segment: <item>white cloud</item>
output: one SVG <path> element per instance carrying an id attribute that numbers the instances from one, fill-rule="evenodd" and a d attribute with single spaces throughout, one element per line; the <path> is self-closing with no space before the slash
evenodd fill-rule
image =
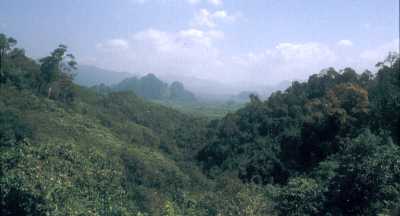
<path id="1" fill-rule="evenodd" d="M 180 39 L 184 40 L 183 41 L 195 43 L 204 45 L 205 46 L 211 47 L 212 43 L 213 40 L 218 39 L 223 39 L 224 35 L 224 33 L 220 31 L 216 31 L 216 30 L 204 32 L 200 30 L 194 29 L 187 29 L 189 30 L 184 30 L 180 31 L 178 35 Z"/>
<path id="2" fill-rule="evenodd" d="M 97 48 L 107 50 L 116 51 L 121 50 L 125 50 L 129 48 L 129 44 L 127 40 L 119 38 L 115 38 L 117 39 L 111 39 L 105 42 L 97 44 Z"/>
<path id="3" fill-rule="evenodd" d="M 145 3 L 149 0 L 131 0 L 132 3 L 141 4 Z"/>
<path id="4" fill-rule="evenodd" d="M 372 28 L 371 24 L 367 23 L 366 23 L 362 25 L 362 29 L 363 28 L 366 30 L 370 30 Z"/>
<path id="5" fill-rule="evenodd" d="M 266 50 L 262 52 L 256 53 L 251 52 L 245 55 L 233 57 L 231 62 L 237 66 L 233 67 L 242 71 L 242 79 L 255 82 L 274 83 L 280 82 L 286 80 L 301 79 L 305 79 L 312 73 L 316 73 L 323 68 L 331 66 L 335 63 L 337 57 L 334 51 L 326 45 L 319 43 L 312 42 L 304 43 L 285 43 L 278 43 L 274 48 Z"/>
<path id="6" fill-rule="evenodd" d="M 191 25 L 194 26 L 202 26 L 206 27 L 213 28 L 217 26 L 218 22 L 234 22 L 237 18 L 237 16 L 228 14 L 226 11 L 222 10 L 211 12 L 206 9 L 200 9 L 195 15 L 194 19 L 191 21 Z"/>
<path id="7" fill-rule="evenodd" d="M 224 38 L 224 33 L 217 30 L 213 30 L 205 31 L 193 28 L 172 32 L 167 32 L 155 29 L 149 29 L 135 33 L 129 41 L 129 48 L 126 50 L 121 50 L 119 54 L 115 54 L 111 57 L 107 55 L 98 62 L 107 66 L 106 67 L 118 70 L 131 71 L 137 73 L 155 73 L 159 75 L 191 76 L 201 78 L 215 80 L 222 80 L 226 82 L 238 82 L 236 81 L 263 83 L 272 83 L 287 80 L 305 78 L 310 74 L 317 72 L 321 69 L 330 66 L 334 63 L 337 58 L 335 54 L 328 46 L 318 43 L 279 43 L 275 47 L 259 53 L 249 53 L 245 55 L 236 56 L 232 57 L 216 48 L 215 43 Z M 111 43 L 115 45 L 120 43 Z"/>
<path id="8" fill-rule="evenodd" d="M 208 0 L 209 3 L 215 5 L 215 6 L 219 6 L 223 4 L 222 0 Z"/>
<path id="9" fill-rule="evenodd" d="M 225 37 L 224 32 L 217 30 L 211 30 L 207 32 L 207 34 L 210 38 L 217 39 L 223 39 Z"/>
<path id="10" fill-rule="evenodd" d="M 353 42 L 349 40 L 345 39 L 338 41 L 337 44 L 339 46 L 343 46 L 348 47 L 353 46 Z"/>
<path id="11" fill-rule="evenodd" d="M 134 34 L 133 39 L 136 41 L 144 41 L 144 42 L 148 41 L 155 47 L 159 50 L 164 51 L 172 50 L 174 49 L 173 44 L 173 39 L 168 33 L 154 29 L 148 29 L 148 30 L 140 32 Z"/>
<path id="12" fill-rule="evenodd" d="M 207 0 L 208 3 L 215 6 L 221 6 L 223 3 L 223 1 L 221 0 Z M 189 3 L 194 5 L 198 4 L 202 2 L 202 0 L 185 0 Z"/>
<path id="13" fill-rule="evenodd" d="M 212 14 L 211 17 L 218 19 L 225 19 L 229 18 L 230 19 L 234 19 L 234 17 L 230 16 L 228 16 L 226 11 L 220 10 L 221 11 L 217 11 Z"/>
<path id="14" fill-rule="evenodd" d="M 298 60 L 307 61 L 320 61 L 322 60 L 328 62 L 332 61 L 336 58 L 334 53 L 329 47 L 325 45 L 320 43 L 311 42 L 309 43 L 297 43 L 299 44 L 291 43 L 279 43 L 275 48 L 275 50 L 269 52 L 272 54 L 281 56 L 284 59 L 288 61 Z"/>
<path id="15" fill-rule="evenodd" d="M 360 54 L 360 58 L 364 60 L 368 61 L 372 63 L 376 63 L 376 62 L 380 61 L 387 56 L 390 51 L 399 52 L 399 39 L 394 39 L 393 41 L 383 44 L 377 47 L 371 49 L 365 50 Z"/>
<path id="16" fill-rule="evenodd" d="M 326 45 L 318 43 L 279 43 L 275 47 L 259 53 L 250 53 L 233 57 L 220 51 L 215 45 L 217 41 L 224 39 L 224 33 L 217 30 L 212 30 L 206 31 L 193 28 L 173 32 L 167 32 L 155 29 L 149 29 L 133 34 L 132 38 L 127 41 L 129 48 L 125 49 L 120 49 L 120 53 L 113 53 L 112 58 L 106 52 L 103 58 L 99 59 L 99 66 L 138 73 L 155 73 L 159 75 L 191 76 L 199 78 L 215 80 L 221 80 L 227 82 L 250 82 L 268 84 L 284 80 L 299 79 L 303 79 L 312 73 L 318 72 L 321 69 L 330 66 L 335 63 L 336 57 L 335 53 Z M 115 39 L 100 44 L 115 45 L 111 47 L 123 47 L 121 41 Z M 104 50 L 105 45 L 102 45 L 100 50 Z"/>
<path id="17" fill-rule="evenodd" d="M 118 50 L 114 49 L 111 56 L 106 48 L 108 41 L 101 43 L 98 50 L 98 66 L 121 71 L 130 71 L 136 73 L 155 73 L 159 75 L 168 74 L 195 76 L 201 76 L 208 77 L 210 74 L 217 75 L 215 68 L 219 68 L 219 71 L 222 71 L 219 50 L 215 48 L 214 44 L 219 40 L 224 38 L 224 33 L 216 30 L 206 31 L 193 28 L 172 32 L 168 32 L 155 29 L 149 29 L 134 33 L 128 41 L 129 48 L 125 50 Z"/>
<path id="18" fill-rule="evenodd" d="M 201 70 L 205 74 L 218 64 L 218 50 L 213 45 L 215 41 L 223 38 L 223 33 L 215 31 L 203 31 L 196 29 L 187 29 L 175 32 L 166 32 L 154 29 L 150 29 L 135 34 L 132 43 L 136 45 L 131 51 L 137 53 L 131 56 L 138 56 L 131 62 L 137 62 L 135 71 L 138 71 L 146 73 L 150 72 L 162 74 L 184 74 L 193 76 L 198 75 Z"/>
<path id="19" fill-rule="evenodd" d="M 182 2 L 186 2 L 190 4 L 195 5 L 199 4 L 203 2 L 205 2 L 212 5 L 216 6 L 220 6 L 223 5 L 223 0 L 185 0 Z M 133 3 L 137 4 L 141 4 L 149 2 L 170 2 L 175 3 L 180 1 L 178 0 L 129 0 Z"/>
<path id="20" fill-rule="evenodd" d="M 192 25 L 197 26 L 195 25 L 200 26 L 215 27 L 216 25 L 215 20 L 212 19 L 211 14 L 207 9 L 201 9 L 195 16 L 194 20 L 192 21 Z"/>
<path id="21" fill-rule="evenodd" d="M 166 32 L 154 29 L 150 29 L 134 34 L 133 38 L 137 43 L 137 41 L 150 43 L 153 47 L 159 51 L 172 51 L 185 48 L 202 47 L 211 47 L 214 40 L 224 39 L 224 33 L 220 31 L 214 30 L 208 31 L 204 31 L 192 28 L 191 29 L 187 29 L 176 32 Z"/>
<path id="22" fill-rule="evenodd" d="M 399 41 L 395 40 L 386 44 L 360 52 L 353 48 L 346 49 L 345 53 L 335 44 L 326 44 L 315 42 L 294 43 L 290 42 L 281 42 L 272 47 L 260 52 L 250 52 L 233 56 L 218 48 L 217 43 L 225 38 L 224 33 L 213 28 L 206 30 L 193 27 L 171 32 L 155 29 L 149 29 L 133 33 L 132 37 L 125 39 L 114 39 L 99 43 L 96 59 L 98 66 L 121 71 L 128 71 L 136 73 L 154 73 L 161 76 L 188 77 L 222 81 L 228 83 L 238 82 L 260 84 L 272 84 L 287 80 L 300 79 L 304 80 L 314 73 L 318 73 L 321 69 L 334 66 L 338 69 L 349 66 L 359 71 L 366 69 L 372 70 L 376 62 L 382 60 L 389 51 L 397 51 Z M 108 51 L 112 50 L 112 56 Z"/>
<path id="23" fill-rule="evenodd" d="M 201 2 L 201 0 L 187 0 L 188 3 L 193 4 L 197 4 Z"/>

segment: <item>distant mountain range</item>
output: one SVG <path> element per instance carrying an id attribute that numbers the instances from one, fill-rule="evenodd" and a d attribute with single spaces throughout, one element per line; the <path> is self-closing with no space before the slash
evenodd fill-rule
<path id="1" fill-rule="evenodd" d="M 249 95 L 252 94 L 258 95 L 261 99 L 267 99 L 271 93 L 278 90 L 282 90 L 290 86 L 291 82 L 285 81 L 273 86 L 249 84 L 250 83 L 232 84 L 222 83 L 217 81 L 202 79 L 192 77 L 173 75 L 162 75 L 159 77 L 151 73 L 141 77 L 130 73 L 113 71 L 99 68 L 95 66 L 83 65 L 79 65 L 75 79 L 76 83 L 84 86 L 97 88 L 99 90 L 103 90 L 107 89 L 111 91 L 132 91 L 143 98 L 151 100 L 164 100 L 191 102 L 196 100 L 203 101 L 233 101 L 243 103 L 249 101 Z"/>
<path id="2" fill-rule="evenodd" d="M 267 99 L 270 95 L 272 93 L 279 90 L 283 90 L 290 86 L 292 82 L 290 81 L 283 81 L 272 85 L 256 83 L 226 83 L 219 81 L 199 78 L 182 75 L 160 75 L 160 79 L 168 81 L 176 80 L 184 83 L 186 88 L 191 91 L 194 92 L 199 100 L 214 101 L 228 101 L 233 100 L 239 102 L 245 102 L 249 101 L 248 95 L 253 94 L 257 95 L 263 100 Z"/>
<path id="3" fill-rule="evenodd" d="M 75 79 L 75 82 L 80 85 L 90 87 L 96 85 L 104 84 L 109 86 L 112 85 L 116 84 L 127 78 L 132 76 L 132 74 L 125 72 L 118 72 L 110 70 L 99 68 L 95 66 L 83 65 L 79 65 Z"/>
<path id="4" fill-rule="evenodd" d="M 197 101 L 193 93 L 185 89 L 184 85 L 180 82 L 175 81 L 170 84 L 164 82 L 159 79 L 153 74 L 148 74 L 140 78 L 136 77 L 133 77 L 125 79 L 119 83 L 111 87 L 112 90 L 117 91 L 131 91 L 140 96 L 146 99 L 153 100 L 162 100 L 181 101 L 190 102 Z"/>

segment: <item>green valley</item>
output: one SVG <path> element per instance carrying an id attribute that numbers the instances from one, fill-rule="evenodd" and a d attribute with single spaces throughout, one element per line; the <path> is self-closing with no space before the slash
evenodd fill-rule
<path id="1" fill-rule="evenodd" d="M 45 57 L 37 60 L 27 56 L 24 50 L 17 46 L 17 40 L 0 33 L 0 216 L 44 215 L 159 216 L 209 216 L 364 215 L 400 215 L 400 59 L 398 53 L 390 53 L 384 61 L 377 63 L 377 73 L 367 71 L 359 73 L 349 67 L 339 70 L 329 68 L 310 76 L 306 82 L 294 82 L 285 91 L 276 91 L 264 101 L 252 93 L 248 103 L 231 102 L 221 103 L 201 102 L 179 82 L 165 83 L 152 74 L 141 77 L 128 78 L 112 86 L 100 85 L 85 87 L 74 83 L 74 73 L 79 65 L 67 46 L 61 45 Z"/>

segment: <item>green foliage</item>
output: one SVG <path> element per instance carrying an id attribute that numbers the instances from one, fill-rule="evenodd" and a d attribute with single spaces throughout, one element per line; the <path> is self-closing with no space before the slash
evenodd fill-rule
<path id="1" fill-rule="evenodd" d="M 3 34 L 0 34 L 0 85 L 5 85 L 10 84 L 20 89 L 25 88 L 35 88 L 36 80 L 39 73 L 39 67 L 37 63 L 33 60 L 25 56 L 25 50 L 15 47 L 18 42 L 14 39 Z"/>
<path id="2" fill-rule="evenodd" d="M 393 60 L 393 56 L 389 57 L 390 61 L 385 63 L 391 65 L 391 67 L 382 64 L 382 66 L 376 75 L 376 77 L 370 89 L 370 97 L 373 104 L 372 109 L 372 118 L 377 119 L 373 122 L 373 126 L 375 130 L 384 129 L 389 130 L 394 140 L 398 143 L 400 142 L 400 115 L 398 111 L 400 108 L 400 58 L 394 59 Z"/>
<path id="3" fill-rule="evenodd" d="M 17 160 L 16 165 L 5 170 L 4 175 L 1 179 L 4 191 L 2 192 L 5 205 L 15 205 L 18 207 L 5 207 L 5 211 L 26 211 L 26 213 L 19 215 L 31 215 L 30 210 L 21 210 L 28 207 L 37 211 L 41 211 L 41 215 L 49 214 L 54 215 L 78 215 L 88 213 L 95 215 L 109 215 L 113 212 L 122 212 L 126 211 L 126 194 L 121 186 L 121 171 L 116 170 L 117 161 L 111 161 L 104 156 L 98 154 L 92 150 L 88 154 L 84 155 L 78 152 L 74 144 L 47 143 L 37 147 L 30 143 L 21 147 L 17 153 L 22 160 L 18 160 L 18 156 L 12 160 Z M 17 181 L 16 185 L 9 183 Z M 15 196 L 23 196 L 20 198 L 15 198 Z M 11 155 L 9 151 L 7 155 Z"/>
<path id="4" fill-rule="evenodd" d="M 8 174 L 8 172 L 17 166 L 24 155 L 23 155 L 21 146 L 26 145 L 25 139 L 31 136 L 31 131 L 20 119 L 16 114 L 10 111 L 0 112 L 0 165 L 1 163 L 0 172 L 0 214 L 5 216 L 12 215 L 45 215 L 46 210 L 46 200 L 42 195 L 33 193 L 23 186 L 22 179 Z"/>
<path id="5" fill-rule="evenodd" d="M 0 156 L 2 168 L 0 178 L 2 211 L 6 215 L 42 215 L 134 215 L 138 212 L 160 216 L 166 200 L 175 200 L 178 191 L 201 191 L 195 184 L 199 179 L 193 180 L 183 170 L 189 170 L 193 175 L 202 176 L 198 168 L 194 169 L 193 164 L 182 161 L 192 157 L 193 153 L 189 152 L 200 148 L 205 121 L 181 114 L 177 111 L 144 101 L 131 93 L 117 93 L 100 95 L 93 91 L 78 87 L 76 100 L 70 103 L 45 97 L 31 88 L 19 89 L 10 83 L 1 87 L 0 96 L 1 147 Z"/>
<path id="6" fill-rule="evenodd" d="M 222 118 L 228 114 L 228 113 L 232 113 L 245 106 L 245 103 L 233 102 L 220 102 L 212 101 L 210 102 L 201 100 L 193 101 L 181 101 L 167 100 L 169 101 L 162 100 L 158 100 L 154 102 L 156 102 L 168 107 L 175 109 L 187 114 L 199 117 L 205 117 L 209 119 L 218 119 Z"/>
<path id="7" fill-rule="evenodd" d="M 5 65 L 6 61 L 5 60 L 10 51 L 17 43 L 17 42 L 14 38 L 10 37 L 5 36 L 7 35 L 1 34 L 0 35 L 0 83 L 3 83 L 5 79 L 5 76 L 3 71 L 5 70 Z"/>
<path id="8" fill-rule="evenodd" d="M 368 72 L 359 75 L 349 67 L 339 72 L 330 68 L 310 77 L 307 83 L 294 82 L 286 91 L 273 93 L 267 101 L 261 101 L 255 96 L 251 97 L 248 105 L 238 111 L 210 124 L 208 143 L 197 155 L 208 175 L 215 177 L 231 172 L 245 182 L 268 184 L 281 183 L 281 190 L 274 200 L 281 215 L 374 215 L 388 213 L 399 201 L 398 187 L 400 180 L 398 175 L 399 116 L 399 71 L 400 59 L 395 55 L 391 55 L 381 66 L 375 78 Z M 394 144 L 388 141 L 393 138 Z M 372 132 L 362 132 L 368 129 Z M 372 134 L 383 134 L 378 136 Z"/>
<path id="9" fill-rule="evenodd" d="M 69 72 L 76 67 L 76 63 L 74 60 L 74 56 L 70 54 L 66 54 L 68 48 L 64 45 L 59 45 L 59 47 L 54 50 L 51 54 L 52 55 L 40 59 L 41 67 L 41 78 L 42 78 L 44 82 L 49 83 L 56 81 L 63 72 Z M 63 62 L 66 61 L 68 62 Z"/>
<path id="10" fill-rule="evenodd" d="M 272 208 L 272 201 L 267 199 L 265 190 L 261 187 L 253 184 L 245 185 L 242 184 L 236 180 L 223 179 L 217 186 L 219 189 L 217 191 L 213 201 L 218 215 L 235 215 L 252 216 L 273 215 L 274 211 Z"/>
<path id="11" fill-rule="evenodd" d="M 75 57 L 71 54 L 67 54 L 67 46 L 63 45 L 59 45 L 50 55 L 39 60 L 41 64 L 40 69 L 41 72 L 39 78 L 39 91 L 44 93 L 44 90 L 46 90 L 47 96 L 50 98 L 60 99 L 61 101 L 68 102 L 72 100 L 74 96 L 72 80 L 73 80 L 73 76 L 72 71 L 76 69 L 76 64 Z"/>
<path id="12" fill-rule="evenodd" d="M 26 137 L 32 136 L 31 135 L 31 129 L 26 126 L 19 118 L 16 114 L 10 111 L 1 111 L 0 109 L 0 146 L 5 146 L 9 147 L 22 141 Z"/>
<path id="13" fill-rule="evenodd" d="M 163 216 L 179 216 L 179 214 L 177 212 L 176 208 L 172 202 L 168 201 L 165 204 L 163 211 Z"/>
<path id="14" fill-rule="evenodd" d="M 320 213 L 324 199 L 320 185 L 313 179 L 309 178 L 297 177 L 292 179 L 291 179 L 285 187 L 283 187 L 276 198 L 277 202 L 276 207 L 279 212 L 278 216 L 279 215 L 291 215 L 295 216 L 312 215 L 320 215 Z"/>
<path id="15" fill-rule="evenodd" d="M 400 150 L 398 146 L 394 145 L 390 139 L 376 136 L 367 131 L 347 143 L 338 156 L 339 165 L 336 176 L 332 178 L 329 184 L 329 191 L 327 192 L 328 206 L 327 210 L 333 214 L 338 215 L 376 215 L 386 210 L 393 209 L 400 201 L 400 162 L 399 160 Z"/>

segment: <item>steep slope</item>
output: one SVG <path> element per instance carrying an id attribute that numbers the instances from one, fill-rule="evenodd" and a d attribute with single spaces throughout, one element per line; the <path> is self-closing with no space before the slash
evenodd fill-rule
<path id="1" fill-rule="evenodd" d="M 255 186 L 250 188 L 233 179 L 223 177 L 219 180 L 208 179 L 200 170 L 194 158 L 198 151 L 203 148 L 207 135 L 206 120 L 190 116 L 160 105 L 145 101 L 131 92 L 112 92 L 104 85 L 88 89 L 73 83 L 73 70 L 77 67 L 73 55 L 69 54 L 65 45 L 60 45 L 47 56 L 37 62 L 26 56 L 23 50 L 15 47 L 16 41 L 1 34 L 2 40 L 10 43 L 1 55 L 0 78 L 0 215 L 8 216 L 15 215 L 143 215 L 207 215 L 230 214 L 234 212 L 248 210 L 262 212 L 270 211 L 270 205 L 265 204 L 264 191 Z M 251 197 L 257 197 L 257 203 L 249 202 Z"/>
<path id="2" fill-rule="evenodd" d="M 186 123 L 197 121 L 167 108 L 145 102 L 131 94 L 114 94 L 102 99 L 92 98 L 96 103 L 90 104 L 80 99 L 73 107 L 66 107 L 60 103 L 33 95 L 29 92 L 21 92 L 12 88 L 2 88 L 0 110 L 4 113 L 10 112 L 17 116 L 24 125 L 32 130 L 32 135 L 17 144 L 18 148 L 3 148 L 11 154 L 22 154 L 23 160 L 17 161 L 15 165 L 2 170 L 7 178 L 2 180 L 2 190 L 12 190 L 16 187 L 3 182 L 10 180 L 17 181 L 19 187 L 25 188 L 20 201 L 12 204 L 10 198 L 5 197 L 8 207 L 17 211 L 22 211 L 24 199 L 31 196 L 36 200 L 27 200 L 39 213 L 45 209 L 55 214 L 64 212 L 73 215 L 79 215 L 89 211 L 95 214 L 120 214 L 142 210 L 151 212 L 162 209 L 165 201 L 178 190 L 187 190 L 196 188 L 190 177 L 177 162 L 191 156 L 185 155 L 185 151 L 197 145 L 192 135 L 185 137 L 185 133 L 176 133 L 184 128 L 189 133 L 195 129 Z M 2 154 L 2 164 L 9 159 L 7 155 Z M 22 205 L 18 207 L 10 207 L 9 205 Z M 113 206 L 113 210 L 107 209 L 107 206 Z M 89 98 L 92 91 L 85 94 Z M 151 193 L 161 193 L 155 197 Z M 154 203 L 156 198 L 161 203 Z M 10 192 L 2 191 L 10 196 Z M 72 214 L 69 209 L 75 209 Z M 200 121 L 197 126 L 202 127 Z"/>
<path id="3" fill-rule="evenodd" d="M 93 66 L 87 65 L 80 65 L 77 70 L 76 73 L 75 82 L 80 85 L 89 87 L 91 86 L 103 84 L 107 85 L 111 85 L 116 84 L 127 78 L 132 76 L 132 74 L 124 72 L 119 72 L 115 71 L 107 70 Z"/>

